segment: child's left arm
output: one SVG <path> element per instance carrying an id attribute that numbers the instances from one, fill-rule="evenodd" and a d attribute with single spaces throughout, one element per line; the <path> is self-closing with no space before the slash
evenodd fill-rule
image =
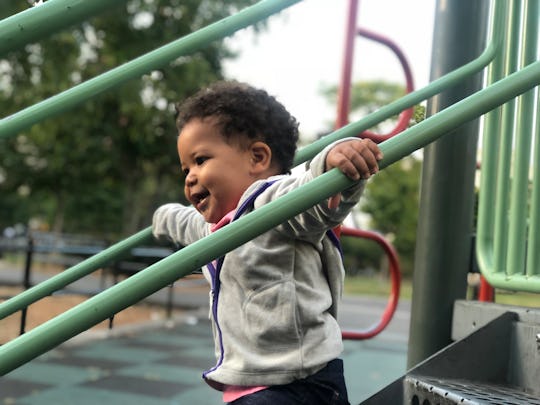
<path id="1" fill-rule="evenodd" d="M 378 146 L 372 141 L 368 139 L 353 139 L 338 143 L 327 153 L 325 164 L 325 171 L 337 168 L 352 180 L 368 179 L 373 174 L 378 173 L 378 162 L 384 157 Z M 330 198 L 328 204 L 329 208 L 334 208 L 338 206 L 340 201 L 340 194 Z"/>

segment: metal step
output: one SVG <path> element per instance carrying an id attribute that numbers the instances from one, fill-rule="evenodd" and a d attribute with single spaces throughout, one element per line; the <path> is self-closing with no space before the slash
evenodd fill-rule
<path id="1" fill-rule="evenodd" d="M 456 379 L 441 379 L 422 376 L 417 376 L 410 375 L 405 377 L 404 386 L 404 404 L 417 405 L 448 405 L 452 404 L 469 405 L 482 405 L 486 404 L 495 405 L 540 405 L 540 398 L 534 396 L 516 388 L 482 382 L 476 382 L 468 380 Z"/>
<path id="2" fill-rule="evenodd" d="M 382 390 L 362 402 L 362 405 L 435 405 L 458 404 L 486 404 L 509 405 L 525 404 L 540 405 L 540 309 L 513 307 L 473 302 L 461 302 L 456 304 L 454 314 L 453 337 L 456 341 L 416 366 Z"/>

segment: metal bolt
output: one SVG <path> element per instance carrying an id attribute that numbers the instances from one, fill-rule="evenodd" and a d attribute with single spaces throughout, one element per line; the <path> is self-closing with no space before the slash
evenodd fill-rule
<path id="1" fill-rule="evenodd" d="M 540 333 L 537 333 L 536 336 L 537 349 L 540 350 Z"/>

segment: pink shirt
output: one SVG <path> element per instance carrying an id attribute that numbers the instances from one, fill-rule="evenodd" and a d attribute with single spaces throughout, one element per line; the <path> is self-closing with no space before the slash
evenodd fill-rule
<path id="1" fill-rule="evenodd" d="M 239 386 L 229 385 L 225 386 L 223 394 L 223 401 L 227 403 L 232 402 L 239 398 L 268 388 L 267 386 Z"/>

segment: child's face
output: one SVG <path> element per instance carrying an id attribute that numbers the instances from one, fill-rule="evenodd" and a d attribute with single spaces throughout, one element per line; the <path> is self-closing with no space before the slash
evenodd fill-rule
<path id="1" fill-rule="evenodd" d="M 255 180 L 251 170 L 251 155 L 248 150 L 244 150 L 234 143 L 229 144 L 221 134 L 213 119 L 193 119 L 185 125 L 178 138 L 177 146 L 182 168 L 186 176 L 184 193 L 186 197 L 201 214 L 208 223 L 216 223 L 231 210 L 235 209 L 243 193 Z"/>

